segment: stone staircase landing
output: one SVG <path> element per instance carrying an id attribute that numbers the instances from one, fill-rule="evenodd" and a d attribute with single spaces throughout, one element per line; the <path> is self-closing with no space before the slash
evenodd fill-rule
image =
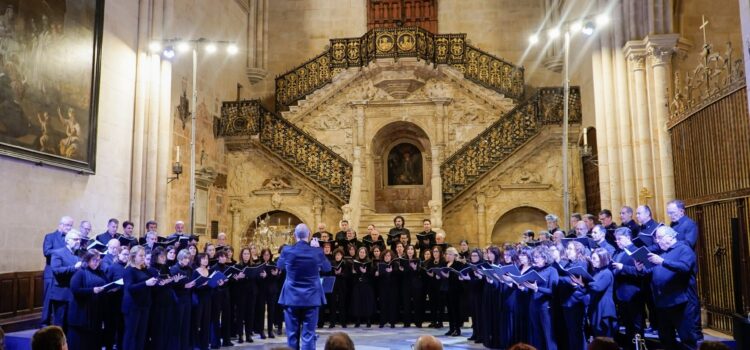
<path id="1" fill-rule="evenodd" d="M 367 235 L 367 226 L 370 224 L 374 224 L 380 233 L 385 236 L 392 227 L 394 227 L 393 221 L 394 217 L 401 215 L 405 220 L 406 225 L 405 226 L 412 234 L 412 240 L 415 234 L 423 230 L 422 220 L 431 216 L 427 213 L 363 213 L 360 218 L 359 225 L 357 229 L 357 235 L 359 239 Z"/>

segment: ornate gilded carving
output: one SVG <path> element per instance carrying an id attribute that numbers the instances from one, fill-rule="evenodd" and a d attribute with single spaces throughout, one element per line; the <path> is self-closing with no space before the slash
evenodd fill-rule
<path id="1" fill-rule="evenodd" d="M 686 117 L 719 99 L 731 92 L 745 85 L 745 76 L 743 60 L 740 54 L 736 56 L 731 42 L 727 42 L 723 53 L 713 52 L 711 44 L 705 43 L 700 54 L 700 61 L 693 70 L 683 75 L 680 71 L 674 71 L 674 89 L 670 109 L 671 120 L 668 124 L 670 128 Z"/>
<path id="2" fill-rule="evenodd" d="M 325 146 L 293 124 L 265 109 L 257 99 L 252 101 L 225 102 L 222 107 L 222 118 L 219 136 L 253 136 L 258 135 L 262 146 L 283 159 L 344 202 L 348 202 L 351 189 L 352 171 L 352 165 L 332 150 Z M 234 189 L 238 188 L 238 183 L 229 183 Z M 235 178 L 241 176 L 239 167 Z"/>
<path id="3" fill-rule="evenodd" d="M 411 27 L 379 28 L 370 30 L 361 37 L 331 39 L 329 49 L 298 67 L 276 78 L 276 110 L 284 110 L 307 95 L 331 82 L 333 76 L 350 67 L 363 67 L 378 58 L 416 57 L 435 64 L 445 64 L 450 65 L 465 74 L 467 79 L 499 92 L 510 98 L 519 99 L 523 96 L 524 90 L 523 68 L 491 55 L 466 44 L 465 34 L 434 34 L 421 28 Z"/>
<path id="4" fill-rule="evenodd" d="M 541 131 L 543 125 L 561 124 L 563 113 L 563 88 L 543 88 L 530 98 L 517 106 L 503 116 L 441 164 L 441 173 L 444 203 L 448 203 L 460 193 L 466 189 L 506 158 L 515 150 Z M 580 89 L 571 87 L 569 101 L 569 123 L 581 123 Z M 530 183 L 542 179 L 530 178 Z"/>

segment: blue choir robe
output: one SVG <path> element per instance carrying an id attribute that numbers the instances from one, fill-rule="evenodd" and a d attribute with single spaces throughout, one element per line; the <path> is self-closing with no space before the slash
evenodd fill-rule
<path id="1" fill-rule="evenodd" d="M 613 337 L 616 331 L 615 326 L 615 321 L 617 316 L 613 296 L 614 277 L 611 271 L 606 267 L 597 270 L 593 276 L 594 280 L 587 285 L 587 289 L 591 299 L 588 311 L 589 318 L 594 337 L 600 336 Z"/>
<path id="2" fill-rule="evenodd" d="M 71 250 L 66 247 L 58 249 L 54 250 L 52 254 L 51 265 L 54 277 L 53 285 L 50 291 L 50 300 L 63 301 L 68 302 L 72 300 L 72 294 L 70 290 L 70 281 L 73 275 L 76 271 L 75 264 L 80 260 Z"/>
<path id="3" fill-rule="evenodd" d="M 105 274 L 101 269 L 92 270 L 87 267 L 82 267 L 75 272 L 70 283 L 70 287 L 73 297 L 70 303 L 70 309 L 68 317 L 68 322 L 70 327 L 69 338 L 69 345 L 71 349 L 92 350 L 98 350 L 102 348 L 102 330 L 103 320 L 105 312 L 119 312 L 119 310 L 112 310 L 106 303 L 107 292 L 94 293 L 94 288 L 103 286 L 108 282 Z"/>
<path id="4" fill-rule="evenodd" d="M 671 223 L 670 226 L 678 233 L 677 238 L 678 241 L 682 241 L 686 243 L 694 250 L 698 239 L 698 228 L 696 223 L 690 218 L 686 216 L 684 216 L 677 221 Z"/>
<path id="5" fill-rule="evenodd" d="M 540 350 L 557 350 L 557 345 L 553 333 L 552 317 L 550 311 L 550 303 L 553 299 L 554 293 L 558 283 L 559 277 L 557 270 L 549 265 L 542 268 L 534 268 L 545 281 L 537 284 L 538 290 L 532 294 L 529 312 L 530 312 L 530 340 L 532 345 Z"/>

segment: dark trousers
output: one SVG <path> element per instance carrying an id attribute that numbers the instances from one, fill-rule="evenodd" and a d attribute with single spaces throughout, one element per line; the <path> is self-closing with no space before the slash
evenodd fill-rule
<path id="1" fill-rule="evenodd" d="M 202 350 L 209 349 L 211 308 L 212 308 L 211 299 L 210 295 L 206 296 L 199 296 L 197 305 L 193 305 L 191 318 L 192 320 L 192 330 L 193 342 L 191 346 L 200 348 Z"/>
<path id="2" fill-rule="evenodd" d="M 123 350 L 139 350 L 144 349 L 149 316 L 149 307 L 131 307 L 125 314 L 125 324 L 123 342 Z"/>
<path id="3" fill-rule="evenodd" d="M 440 292 L 437 288 L 430 291 L 430 296 L 429 294 L 430 302 L 430 309 L 432 322 L 442 325 L 443 319 L 443 315 L 445 307 L 445 294 Z"/>
<path id="4" fill-rule="evenodd" d="M 236 330 L 239 336 L 242 336 L 244 330 L 245 339 L 249 339 L 253 333 L 256 295 L 254 292 L 248 292 L 246 293 L 239 293 L 239 299 L 237 303 L 237 308 L 238 314 L 236 317 L 237 323 Z"/>
<path id="5" fill-rule="evenodd" d="M 228 343 L 230 342 L 231 330 L 230 322 L 231 318 L 230 310 L 231 306 L 228 290 L 217 290 L 212 296 L 211 321 L 211 341 L 212 345 L 221 345 L 221 341 Z"/>
<path id="6" fill-rule="evenodd" d="M 413 285 L 402 292 L 403 299 L 401 304 L 403 311 L 403 321 L 406 326 L 411 323 L 420 324 L 423 322 L 424 314 L 424 301 L 425 297 L 421 287 L 417 288 Z"/>
<path id="7" fill-rule="evenodd" d="M 548 302 L 531 301 L 529 312 L 530 322 L 530 343 L 539 350 L 557 350 L 556 340 L 553 335 L 551 312 Z"/>
<path id="8" fill-rule="evenodd" d="M 168 348 L 172 350 L 191 350 L 190 342 L 191 316 L 191 303 L 182 302 L 182 303 L 176 305 L 174 314 L 172 315 L 173 319 L 169 322 L 174 324 L 173 325 L 169 338 Z"/>
<path id="9" fill-rule="evenodd" d="M 159 305 L 153 307 L 150 313 L 148 330 L 147 331 L 148 344 L 147 348 L 157 350 L 166 349 L 168 342 L 170 333 L 171 333 L 175 323 L 180 321 L 172 319 L 174 309 L 169 305 Z"/>
<path id="10" fill-rule="evenodd" d="M 444 294 L 446 299 L 448 322 L 449 320 L 449 326 L 451 330 L 459 331 L 463 323 L 463 314 L 461 308 L 461 294 L 455 291 L 450 291 Z"/>
<path id="11" fill-rule="evenodd" d="M 68 328 L 67 320 L 68 308 L 68 301 L 54 300 L 49 300 L 49 307 L 51 311 L 51 324 L 61 327 L 66 333 Z"/>
<path id="12" fill-rule="evenodd" d="M 113 350 L 116 343 L 118 349 L 122 349 L 123 333 L 124 325 L 123 314 L 119 311 L 121 307 L 116 307 L 114 312 L 105 312 L 103 321 L 104 325 L 102 338 L 103 346 L 108 350 Z"/>
<path id="13" fill-rule="evenodd" d="M 42 325 L 50 325 L 52 320 L 52 309 L 50 303 L 49 290 L 51 289 L 53 282 L 53 278 L 43 278 L 43 304 L 41 322 Z"/>
<path id="14" fill-rule="evenodd" d="M 586 338 L 584 334 L 584 330 L 585 308 L 583 304 L 577 304 L 573 306 L 562 307 L 562 315 L 566 331 L 565 336 L 566 344 L 559 344 L 561 349 L 567 349 L 571 350 L 584 349 L 586 348 Z"/>
<path id="15" fill-rule="evenodd" d="M 69 349 L 84 350 L 101 350 L 102 346 L 100 336 L 102 331 L 98 330 L 92 330 L 76 326 L 71 326 L 67 334 L 67 338 Z"/>
<path id="16" fill-rule="evenodd" d="M 688 316 L 692 319 L 693 327 L 693 335 L 694 339 L 699 340 L 703 340 L 703 334 L 701 320 L 700 301 L 698 296 L 697 287 L 696 283 L 691 283 L 688 290 L 688 303 L 686 312 Z"/>
<path id="17" fill-rule="evenodd" d="M 315 331 L 317 325 L 318 307 L 287 307 L 284 308 L 284 317 L 286 325 L 286 332 L 288 339 L 288 346 L 293 349 L 298 350 L 314 350 L 317 337 Z"/>
<path id="18" fill-rule="evenodd" d="M 617 302 L 617 309 L 619 316 L 618 318 L 622 326 L 625 326 L 625 338 L 619 343 L 624 345 L 625 349 L 634 348 L 634 346 L 631 342 L 634 338 L 636 334 L 640 334 L 643 338 L 644 320 L 644 301 L 642 297 L 635 297 L 628 302 Z"/>
<path id="19" fill-rule="evenodd" d="M 697 340 L 694 336 L 694 320 L 691 316 L 687 314 L 687 307 L 690 302 L 686 302 L 675 306 L 655 309 L 659 315 L 659 338 L 662 344 L 665 349 L 697 349 Z M 681 341 L 677 342 L 675 335 L 675 329 Z"/>

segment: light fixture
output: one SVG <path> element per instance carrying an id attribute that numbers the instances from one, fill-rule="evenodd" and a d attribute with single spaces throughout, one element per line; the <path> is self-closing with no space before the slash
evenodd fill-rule
<path id="1" fill-rule="evenodd" d="M 610 19 L 608 15 L 606 14 L 601 14 L 596 17 L 596 21 L 597 27 L 602 27 L 607 25 L 610 21 Z"/>
<path id="2" fill-rule="evenodd" d="M 237 53 L 239 49 L 238 49 L 237 45 L 236 45 L 232 43 L 227 46 L 227 53 L 231 55 L 233 55 Z"/>
<path id="3" fill-rule="evenodd" d="M 217 51 L 217 47 L 216 44 L 212 43 L 208 43 L 205 47 L 205 51 L 209 54 L 212 54 L 216 52 Z"/>
<path id="4" fill-rule="evenodd" d="M 151 42 L 150 42 L 148 47 L 151 52 L 154 53 L 158 53 L 160 50 L 161 52 L 162 47 L 161 43 L 157 41 L 153 41 Z"/>
<path id="5" fill-rule="evenodd" d="M 538 43 L 539 39 L 538 35 L 534 34 L 535 35 L 531 35 L 528 40 L 530 45 L 536 45 L 534 44 Z"/>
<path id="6" fill-rule="evenodd" d="M 570 26 L 570 32 L 574 34 L 577 33 L 581 31 L 583 27 L 583 23 L 580 21 L 574 21 Z"/>
<path id="7" fill-rule="evenodd" d="M 594 33 L 595 27 L 594 23 L 589 21 L 589 22 L 586 23 L 581 30 L 582 33 L 588 36 L 592 35 Z"/>
<path id="8" fill-rule="evenodd" d="M 170 59 L 174 58 L 175 54 L 175 51 L 173 47 L 172 46 L 169 46 L 165 47 L 162 53 L 163 57 Z"/>
<path id="9" fill-rule="evenodd" d="M 180 41 L 177 46 L 177 50 L 182 53 L 183 53 L 187 52 L 190 48 L 190 44 L 189 43 L 185 41 Z"/>
<path id="10" fill-rule="evenodd" d="M 551 39 L 555 39 L 559 37 L 560 35 L 560 29 L 558 28 L 550 28 L 547 33 L 550 40 Z"/>

